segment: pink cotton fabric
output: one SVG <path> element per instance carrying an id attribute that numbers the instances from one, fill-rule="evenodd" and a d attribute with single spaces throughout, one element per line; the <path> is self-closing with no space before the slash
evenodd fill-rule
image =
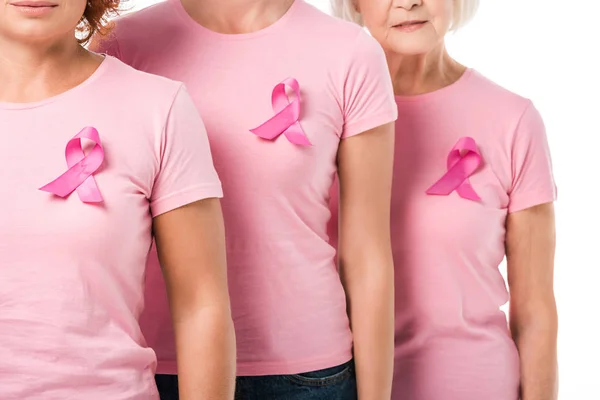
<path id="1" fill-rule="evenodd" d="M 278 22 L 258 32 L 239 35 L 224 35 L 204 29 L 190 18 L 178 0 L 170 0 L 119 20 L 113 36 L 101 44 L 99 50 L 111 53 L 137 68 L 185 81 L 206 124 L 217 170 L 223 182 L 225 197 L 222 203 L 226 227 L 230 290 L 238 353 L 238 375 L 292 374 L 327 368 L 351 360 L 352 340 L 346 309 L 345 295 L 334 261 L 335 251 L 328 242 L 326 227 L 331 214 L 328 207 L 329 192 L 336 170 L 336 154 L 341 140 L 395 120 L 397 111 L 384 55 L 377 43 L 358 26 L 332 18 L 301 0 L 297 0 Z M 158 352 L 160 373 L 176 373 L 172 330 L 157 261 L 153 258 L 149 264 L 146 299 L 148 307 L 143 319 L 143 328 L 149 343 Z M 275 115 L 271 100 L 273 88 L 288 78 L 294 78 L 299 83 L 302 101 L 299 123 L 312 146 L 296 145 L 283 135 L 271 141 L 262 139 L 250 131 Z"/>
<path id="2" fill-rule="evenodd" d="M 83 84 L 58 96 L 40 102 L 22 104 L 0 103 L 0 182 L 4 188 L 0 201 L 1 218 L 0 231 L 0 399 L 5 400 L 41 399 L 46 400 L 84 399 L 89 400 L 158 400 L 153 378 L 156 362 L 155 354 L 145 343 L 137 320 L 142 309 L 145 265 L 152 240 L 152 217 L 204 198 L 221 196 L 221 186 L 213 166 L 205 130 L 193 103 L 182 84 L 139 72 L 111 57 L 106 57 L 94 74 Z M 100 203 L 84 203 L 75 191 L 64 199 L 38 189 L 66 171 L 65 145 L 87 125 L 96 128 L 105 153 L 102 166 L 93 175 L 104 201 Z M 83 142 L 86 152 L 90 151 L 89 143 Z"/>
<path id="3" fill-rule="evenodd" d="M 392 240 L 395 266 L 396 308 L 395 363 L 393 400 L 518 400 L 519 360 L 516 347 L 510 336 L 505 315 L 499 308 L 508 301 L 507 287 L 498 268 L 505 255 L 505 222 L 508 214 L 555 200 L 556 192 L 544 126 L 541 117 L 530 101 L 503 89 L 473 70 L 467 70 L 458 82 L 435 92 L 418 96 L 396 98 L 399 114 L 396 126 L 395 159 L 391 219 Z M 459 139 L 466 136 L 474 138 L 483 163 L 468 180 L 481 200 L 476 201 L 461 197 L 456 191 L 447 196 L 426 195 L 426 191 L 447 172 L 446 158 Z M 333 189 L 332 210 L 337 210 L 337 190 Z M 330 228 L 334 244 L 336 243 L 335 217 Z"/>

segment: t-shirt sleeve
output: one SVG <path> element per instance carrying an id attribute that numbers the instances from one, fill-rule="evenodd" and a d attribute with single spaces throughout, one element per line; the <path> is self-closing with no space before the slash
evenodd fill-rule
<path id="1" fill-rule="evenodd" d="M 206 131 L 203 123 L 187 91 L 182 86 L 174 100 L 160 141 L 159 152 L 160 167 L 152 188 L 151 201 L 151 212 L 154 217 L 185 205 L 207 198 L 222 198 L 222 191 L 221 184 L 214 167 Z"/>
<path id="2" fill-rule="evenodd" d="M 514 138 L 512 152 L 512 186 L 509 193 L 510 199 L 508 209 L 510 213 L 526 209 L 538 205 L 555 201 L 557 196 L 557 192 L 553 174 L 551 157 L 544 124 L 540 114 L 530 101 L 517 127 Z"/>
<path id="3" fill-rule="evenodd" d="M 344 128 L 341 137 L 346 138 L 369 130 L 396 120 L 398 112 L 386 59 L 383 50 L 376 40 L 361 30 L 353 47 L 353 53 L 346 70 L 346 78 L 344 83 L 343 98 Z"/>

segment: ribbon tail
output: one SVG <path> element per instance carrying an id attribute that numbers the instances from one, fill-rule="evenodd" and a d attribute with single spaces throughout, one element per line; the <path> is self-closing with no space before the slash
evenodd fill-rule
<path id="1" fill-rule="evenodd" d="M 250 130 L 251 132 L 260 137 L 267 140 L 273 140 L 297 122 L 297 118 L 294 118 L 294 109 L 288 105 L 287 107 L 268 120 L 258 127 Z"/>
<path id="2" fill-rule="evenodd" d="M 455 173 L 451 173 L 454 171 L 449 171 L 443 176 L 425 192 L 429 195 L 443 195 L 447 196 L 459 187 L 465 178 Z"/>
<path id="3" fill-rule="evenodd" d="M 427 189 L 426 194 L 429 195 L 447 196 L 448 195 L 452 192 L 452 190 L 445 187 L 438 182 Z"/>
<path id="4" fill-rule="evenodd" d="M 481 199 L 475 191 L 471 184 L 467 181 L 464 182 L 464 183 L 457 188 L 457 192 L 462 198 L 474 201 L 480 201 Z"/>
<path id="5" fill-rule="evenodd" d="M 54 180 L 41 188 L 39 190 L 51 193 L 57 196 L 64 198 L 68 196 L 76 190 L 80 198 L 84 202 L 102 202 L 103 200 L 100 192 L 93 176 L 92 171 L 97 170 L 96 164 L 92 168 L 83 166 L 83 160 L 70 168 L 64 173 Z M 94 153 L 91 159 L 95 164 L 103 161 L 102 152 L 99 151 Z"/>
<path id="6" fill-rule="evenodd" d="M 62 183 L 55 180 L 44 186 L 38 189 L 41 191 L 44 191 L 53 194 L 62 198 L 65 198 L 75 190 L 67 187 Z"/>
<path id="7" fill-rule="evenodd" d="M 273 118 L 264 123 L 258 127 L 250 130 L 253 134 L 259 137 L 266 140 L 273 140 L 279 136 L 285 129 L 278 121 Z"/>
<path id="8" fill-rule="evenodd" d="M 39 189 L 39 190 L 51 193 L 57 196 L 64 198 L 71 194 L 74 190 L 75 191 L 82 181 L 81 177 L 73 173 L 72 170 L 68 170 L 56 179 L 44 186 Z"/>
<path id="9" fill-rule="evenodd" d="M 286 130 L 284 134 L 289 141 L 294 144 L 304 146 L 312 146 L 308 138 L 299 123 L 300 122 L 296 122 L 296 123 Z"/>
<path id="10" fill-rule="evenodd" d="M 461 180 L 461 177 L 455 177 L 448 173 L 442 177 L 442 178 L 429 188 L 427 189 L 426 194 L 431 195 L 440 195 L 447 196 L 456 190 L 460 197 L 474 201 L 480 201 L 481 199 L 468 181 Z"/>
<path id="11" fill-rule="evenodd" d="M 91 174 L 76 190 L 78 195 L 82 202 L 89 203 L 98 203 L 103 202 L 103 198 L 94 178 Z"/>

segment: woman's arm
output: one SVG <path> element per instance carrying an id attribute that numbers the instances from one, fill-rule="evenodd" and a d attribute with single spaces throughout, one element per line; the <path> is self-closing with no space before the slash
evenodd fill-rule
<path id="1" fill-rule="evenodd" d="M 175 332 L 179 378 L 180 400 L 210 399 L 219 400 L 233 399 L 235 379 L 235 337 L 231 317 L 226 274 L 226 264 L 223 221 L 219 201 L 215 199 L 206 199 L 158 216 L 154 220 L 154 228 L 158 252 L 166 281 Z"/>
<path id="2" fill-rule="evenodd" d="M 555 244 L 555 224 L 553 203 L 537 206 L 509 214 L 507 225 L 507 236 L 506 240 L 508 271 L 508 281 L 510 289 L 510 325 L 512 335 L 519 351 L 521 372 L 521 400 L 556 400 L 558 389 L 557 352 L 557 313 L 553 288 L 553 279 Z"/>
<path id="3" fill-rule="evenodd" d="M 394 132 L 393 124 L 388 124 L 367 132 L 342 140 L 338 153 L 340 197 L 339 256 L 341 278 L 346 292 L 354 342 L 354 354 L 357 376 L 359 400 L 389 400 L 391 396 L 391 386 L 393 375 L 394 341 L 394 277 L 390 238 L 390 201 L 393 164 Z"/>

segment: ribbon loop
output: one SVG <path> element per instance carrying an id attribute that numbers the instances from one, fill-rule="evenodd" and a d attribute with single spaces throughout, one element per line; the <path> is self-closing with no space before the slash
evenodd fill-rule
<path id="1" fill-rule="evenodd" d="M 427 195 L 448 195 L 454 191 L 458 193 L 460 197 L 470 200 L 477 201 L 481 200 L 470 183 L 469 179 L 481 165 L 482 159 L 474 139 L 470 137 L 461 137 L 449 153 L 447 160 L 447 173 L 426 191 Z"/>
<path id="2" fill-rule="evenodd" d="M 75 189 L 82 202 L 95 203 L 102 202 L 103 198 L 99 190 L 93 175 L 100 167 L 104 160 L 104 151 L 100 141 L 99 133 L 94 127 L 87 127 L 83 129 L 66 144 L 65 154 L 68 170 L 53 181 L 42 187 L 39 190 L 51 193 L 62 198 L 69 196 Z M 82 143 L 82 139 L 86 139 L 92 141 L 94 145 L 90 152 L 86 155 L 83 150 Z"/>
<path id="3" fill-rule="evenodd" d="M 274 87 L 271 98 L 273 111 L 276 112 L 274 116 L 256 128 L 249 130 L 254 134 L 266 140 L 274 140 L 282 134 L 293 144 L 305 146 L 312 146 L 301 126 L 299 122 L 301 109 L 300 102 L 300 87 L 298 81 L 293 78 L 288 78 L 283 81 Z M 291 88 L 294 96 L 290 99 L 286 92 L 286 87 Z"/>

